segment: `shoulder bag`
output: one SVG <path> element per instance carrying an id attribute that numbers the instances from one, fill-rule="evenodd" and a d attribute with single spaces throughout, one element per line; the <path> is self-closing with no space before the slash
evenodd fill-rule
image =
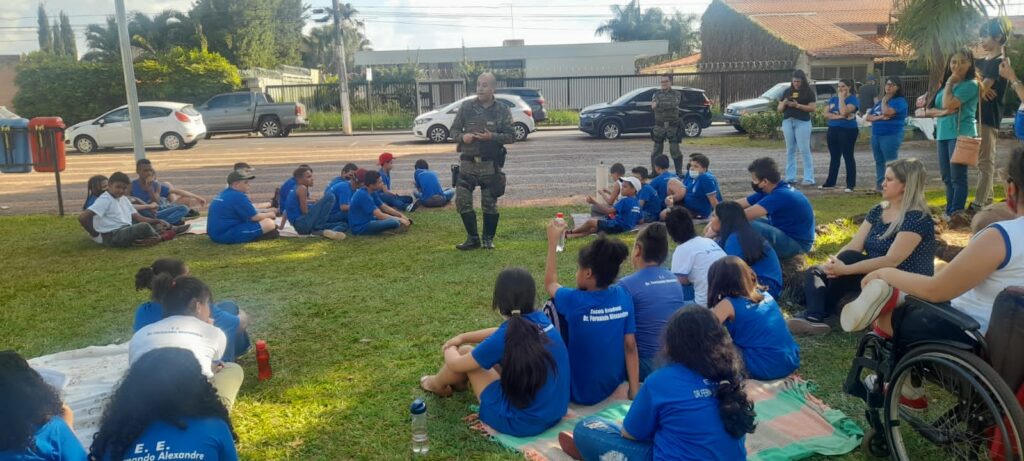
<path id="1" fill-rule="evenodd" d="M 977 166 L 979 159 L 981 138 L 959 135 L 960 121 L 960 112 L 959 108 L 956 114 L 957 120 L 957 135 L 955 148 L 950 161 L 951 163 L 969 166 Z M 979 83 L 978 106 L 978 112 L 979 118 L 981 111 L 981 87 Z"/>

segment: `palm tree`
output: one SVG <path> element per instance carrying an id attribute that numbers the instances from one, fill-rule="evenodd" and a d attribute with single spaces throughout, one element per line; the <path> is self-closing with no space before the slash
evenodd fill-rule
<path id="1" fill-rule="evenodd" d="M 132 38 L 132 45 L 143 49 L 146 54 L 153 55 L 168 51 L 174 47 L 193 48 L 197 47 L 200 41 L 197 35 L 196 24 L 185 14 L 179 11 L 168 9 L 156 15 L 151 18 L 143 13 L 136 13 L 130 22 L 130 34 Z"/>
<path id="2" fill-rule="evenodd" d="M 302 61 L 305 67 L 331 71 L 335 71 L 337 67 L 337 55 L 334 48 L 335 40 L 333 25 L 326 25 L 311 30 L 309 35 L 303 37 Z M 361 29 L 355 24 L 361 24 L 361 20 L 351 22 L 343 22 L 343 37 L 346 55 L 346 67 L 351 71 L 354 66 L 354 55 L 356 51 L 366 50 L 370 49 L 371 43 L 365 36 Z"/>
<path id="3" fill-rule="evenodd" d="M 641 11 L 638 0 L 631 0 L 626 6 L 611 5 L 613 17 L 595 30 L 595 35 L 609 35 L 613 41 L 656 40 L 661 39 L 669 41 L 669 52 L 675 56 L 683 56 L 691 54 L 699 47 L 699 30 L 693 26 L 697 20 L 697 16 L 693 14 L 685 15 L 677 11 L 669 17 L 659 8 L 651 8 Z"/>
<path id="4" fill-rule="evenodd" d="M 116 19 L 112 16 L 106 18 L 106 25 L 95 24 L 91 24 L 87 26 L 85 34 L 86 42 L 90 51 L 84 55 L 82 59 L 94 61 L 103 60 L 114 60 L 118 59 L 119 53 L 119 40 Z"/>

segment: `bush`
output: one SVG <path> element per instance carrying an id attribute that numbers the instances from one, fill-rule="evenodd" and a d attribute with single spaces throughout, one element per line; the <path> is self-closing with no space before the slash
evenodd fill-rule
<path id="1" fill-rule="evenodd" d="M 782 139 L 781 128 L 783 117 L 783 113 L 774 110 L 778 102 L 772 100 L 769 104 L 770 110 L 761 112 L 743 115 L 740 120 L 740 125 L 749 135 L 753 139 Z M 823 127 L 827 126 L 827 121 L 824 117 L 824 111 L 827 110 L 827 105 L 818 103 L 815 112 L 811 113 L 811 117 L 812 127 Z"/>
<path id="2" fill-rule="evenodd" d="M 338 112 L 315 112 L 308 115 L 309 126 L 300 129 L 300 131 L 342 131 L 342 115 Z M 373 117 L 373 126 L 375 130 L 411 130 L 415 116 L 409 114 L 400 114 L 378 113 L 374 112 Z M 353 131 L 370 131 L 370 115 L 366 113 L 353 112 L 351 115 Z"/>
<path id="3" fill-rule="evenodd" d="M 579 124 L 579 115 L 578 111 L 572 110 L 548 110 L 546 119 L 538 124 L 542 126 L 567 126 L 571 125 L 574 126 Z"/>

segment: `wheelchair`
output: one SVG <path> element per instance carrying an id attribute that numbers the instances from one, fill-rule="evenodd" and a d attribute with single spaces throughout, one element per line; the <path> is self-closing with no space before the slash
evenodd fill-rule
<path id="1" fill-rule="evenodd" d="M 903 308 L 928 309 L 930 317 L 946 323 L 950 329 L 962 329 L 963 339 L 898 339 L 885 339 L 870 331 L 861 339 L 843 387 L 847 394 L 862 399 L 867 405 L 865 416 L 869 426 L 861 448 L 873 457 L 900 460 L 1024 460 L 1024 450 L 1020 450 L 1024 425 L 1024 413 L 1013 390 L 988 361 L 990 351 L 977 321 L 950 306 L 936 305 L 909 296 Z M 926 405 L 914 409 L 901 404 L 901 396 L 908 390 L 926 396 Z M 1024 305 L 1024 298 L 1016 292 L 1014 302 Z M 1018 348 L 1010 354 L 1024 353 L 1024 349 Z M 1019 355 L 1014 360 L 1023 361 Z"/>

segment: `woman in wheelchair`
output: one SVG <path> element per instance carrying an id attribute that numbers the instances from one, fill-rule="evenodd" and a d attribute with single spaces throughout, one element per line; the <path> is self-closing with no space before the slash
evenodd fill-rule
<path id="1" fill-rule="evenodd" d="M 806 297 L 806 310 L 804 314 L 787 320 L 787 324 L 793 335 L 822 335 L 832 330 L 825 320 L 834 315 L 842 299 L 859 293 L 864 275 L 881 268 L 896 268 L 903 271 L 928 276 L 934 273 L 934 258 L 936 243 L 934 225 L 924 195 L 927 176 L 922 162 L 913 158 L 895 160 L 888 163 L 881 186 L 882 202 L 871 209 L 850 241 L 824 263 L 807 271 L 804 289 Z"/>

